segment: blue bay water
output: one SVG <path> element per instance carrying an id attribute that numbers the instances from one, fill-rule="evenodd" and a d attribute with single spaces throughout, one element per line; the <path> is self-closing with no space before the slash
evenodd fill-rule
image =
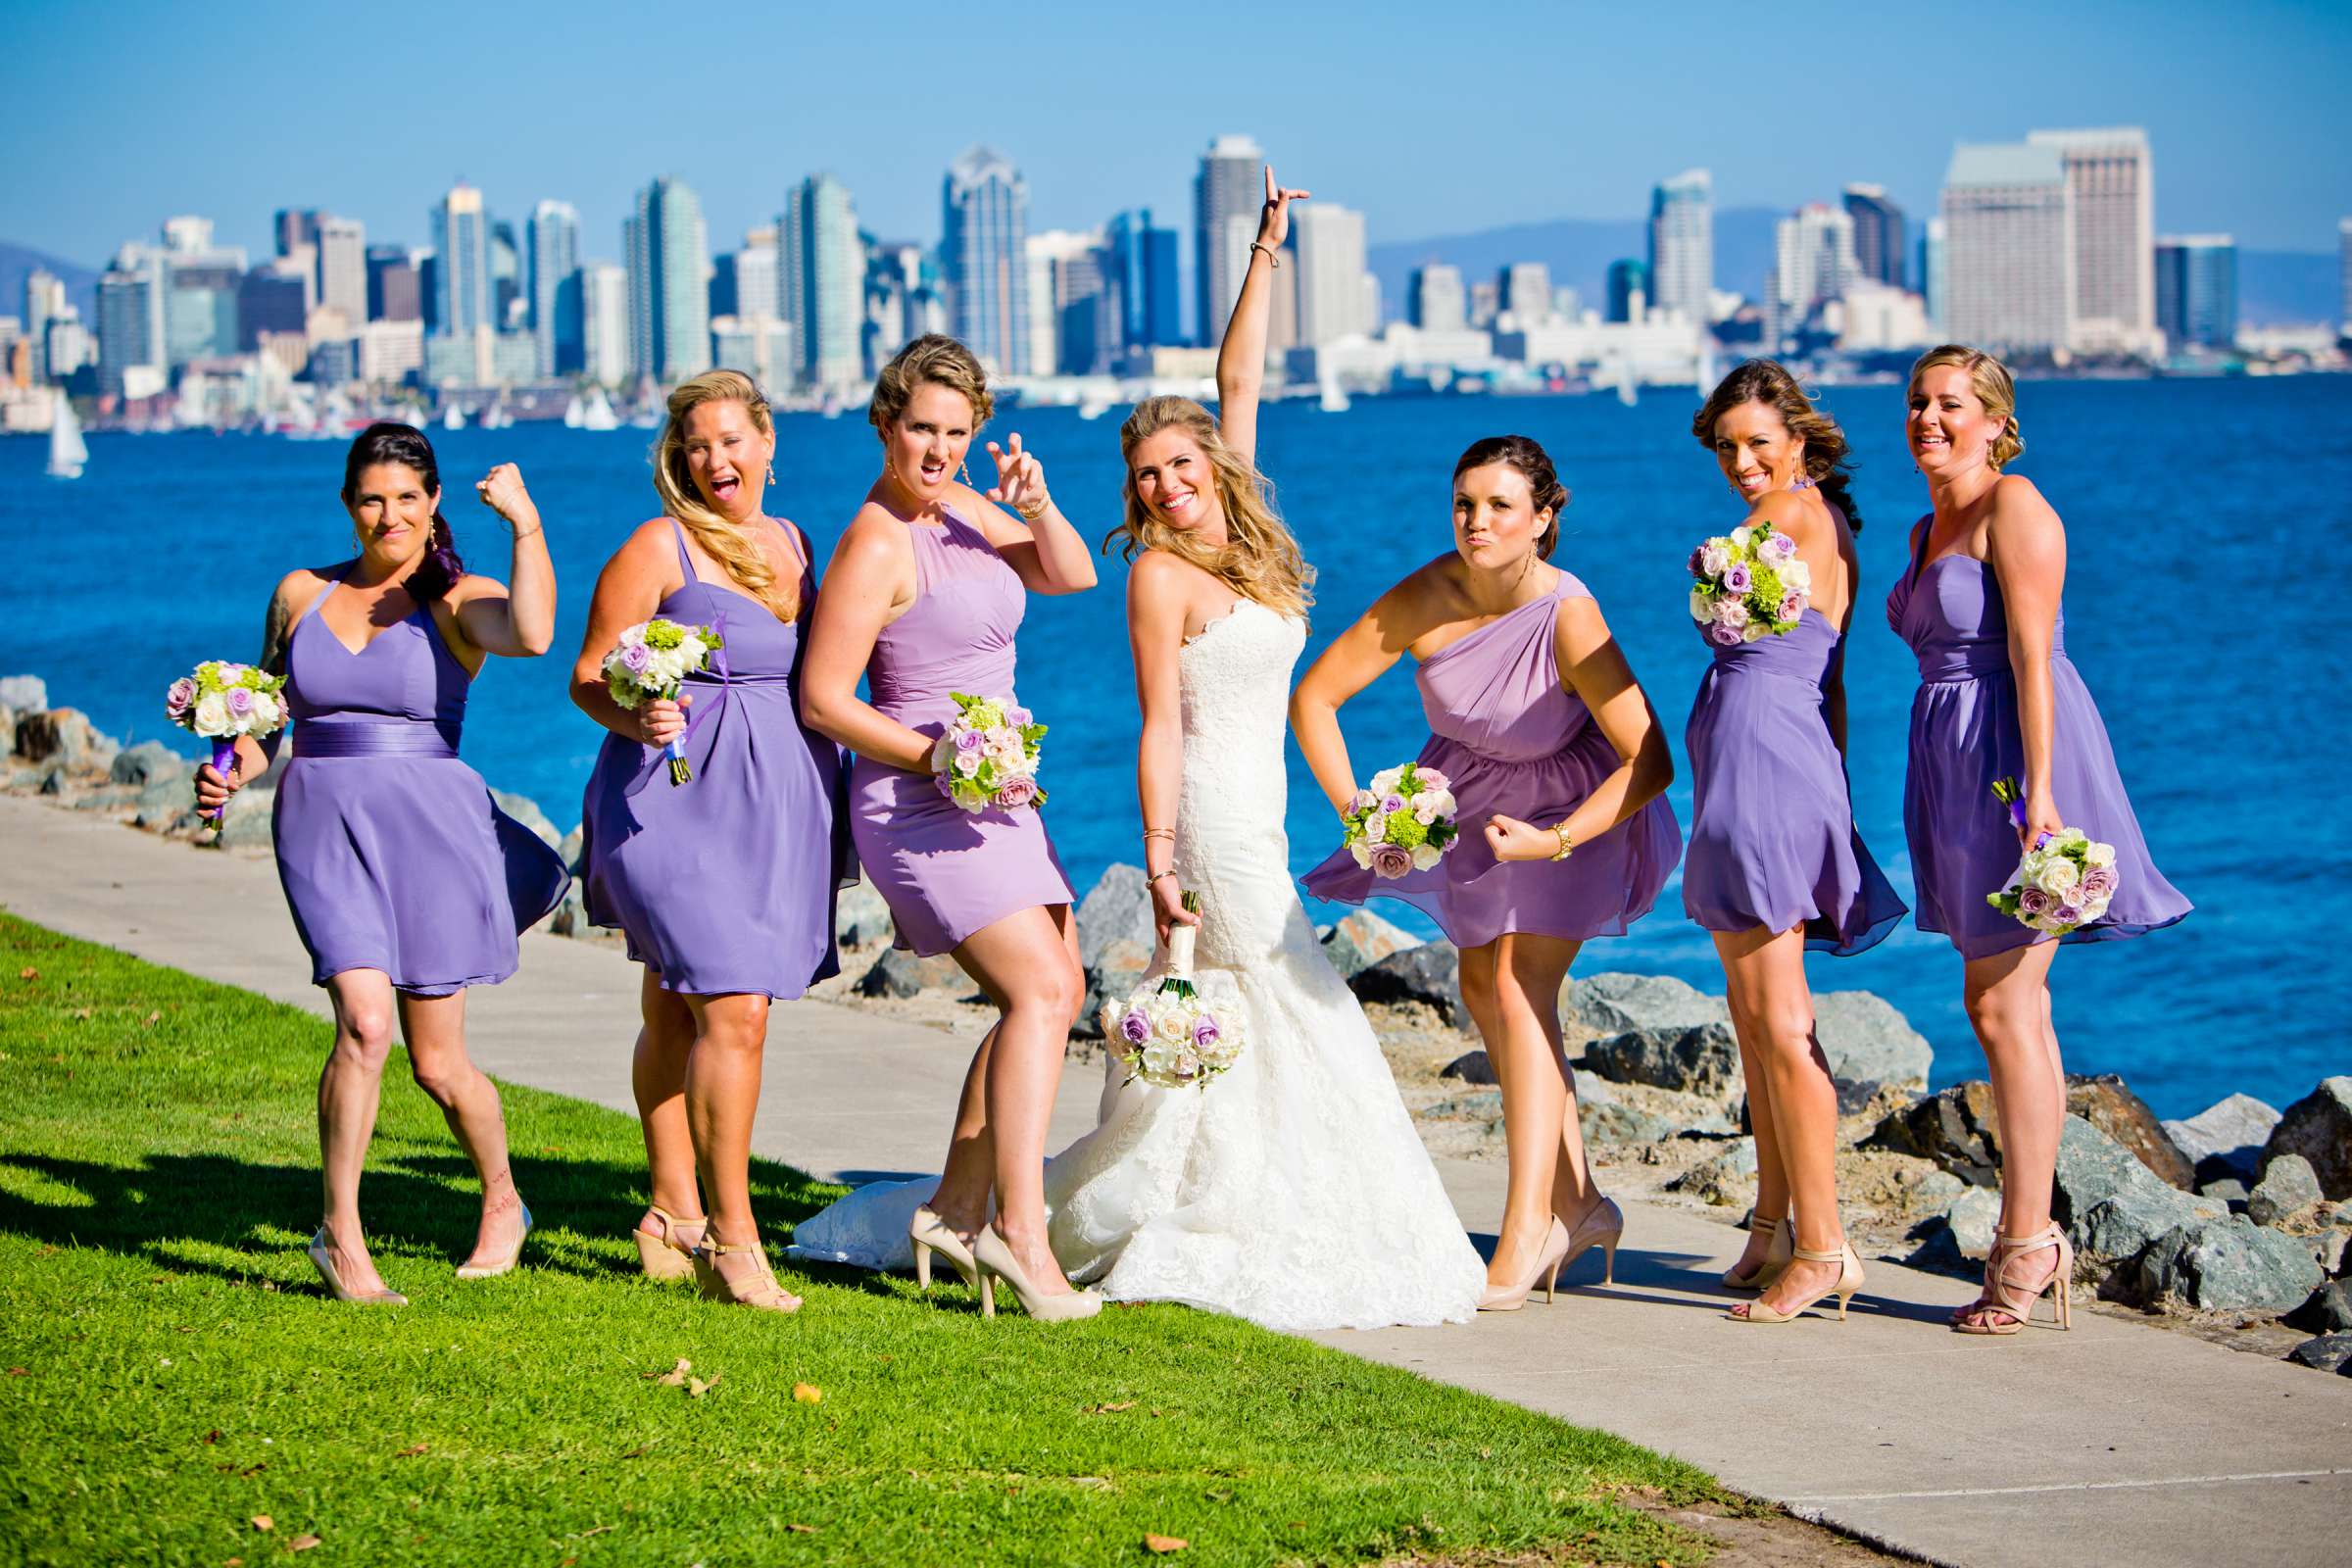
<path id="1" fill-rule="evenodd" d="M 2185 1115 L 2237 1089 L 2280 1104 L 2352 1064 L 2329 918 L 2351 858 L 2339 805 L 2342 626 L 2326 612 L 2352 514 L 2352 377 L 2286 380 L 2043 383 L 2025 388 L 2023 464 L 2068 521 L 2068 646 L 2104 711 L 2128 786 L 2158 862 L 2199 907 L 2184 925 L 2139 941 L 2068 949 L 2055 968 L 2056 1020 L 2072 1070 L 2121 1072 L 2164 1115 Z M 337 500 L 342 445 L 193 432 L 164 436 L 92 435 L 88 476 L 69 485 L 42 478 L 45 442 L 0 441 L 0 531 L 10 559 L 0 597 L 0 673 L 30 671 L 115 736 L 163 737 L 162 688 L 199 658 L 252 656 L 270 587 L 286 568 L 343 559 L 351 533 Z M 1558 561 L 1590 584 L 1656 705 L 1684 769 L 1669 797 L 1686 823 L 1690 800 L 1680 731 L 1707 656 L 1686 615 L 1683 561 L 1695 538 L 1730 526 L 1741 511 L 1689 432 L 1690 395 L 1653 392 L 1632 409 L 1602 398 L 1360 400 L 1344 416 L 1290 402 L 1265 411 L 1260 461 L 1320 577 L 1309 659 L 1403 570 L 1448 548 L 1450 462 L 1476 436 L 1518 429 L 1546 443 L 1574 493 Z M 598 566 L 628 529 L 655 513 L 646 432 L 522 427 L 434 433 L 448 487 L 444 508 L 472 565 L 504 576 L 506 536 L 469 491 L 494 461 L 518 461 L 547 517 L 562 587 L 558 650 L 538 662 L 493 661 L 475 689 L 464 752 L 493 783 L 527 794 L 568 827 L 602 731 L 571 708 L 564 691 Z M 1021 694 L 1053 726 L 1047 763 L 1054 837 L 1082 892 L 1109 861 L 1140 858 L 1133 791 L 1135 714 L 1117 558 L 1092 594 L 1032 602 L 1022 637 Z M 1864 582 L 1849 651 L 1851 774 L 1863 835 L 1908 897 L 1900 798 L 1914 665 L 1881 612 L 1925 496 L 1902 446 L 1899 387 L 1838 388 L 1828 401 L 1856 445 Z M 1871 988 L 1899 1005 L 1934 1044 L 1938 1085 L 1984 1070 L 1959 1004 L 1960 965 L 1947 944 L 1905 927 L 1867 956 L 1810 961 L 1817 988 Z M 783 420 L 772 508 L 807 526 L 822 558 L 877 469 L 874 436 L 857 415 Z M 1092 537 L 1107 530 L 1118 510 L 1117 417 L 1034 409 L 1001 416 L 989 436 L 1016 430 L 1044 457 L 1057 499 Z M 1592 943 L 1578 967 L 1664 971 L 1720 991 L 1712 948 L 1673 885 L 1627 938 Z M 1424 736 L 1408 665 L 1400 665 L 1343 714 L 1358 773 L 1409 757 Z M 1332 847 L 1330 816 L 1292 748 L 1290 819 L 1296 874 Z"/>

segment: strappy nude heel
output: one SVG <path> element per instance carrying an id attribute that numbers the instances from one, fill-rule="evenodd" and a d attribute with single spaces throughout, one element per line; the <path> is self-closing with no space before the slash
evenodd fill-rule
<path id="1" fill-rule="evenodd" d="M 1622 1238 L 1625 1225 L 1623 1212 L 1613 1200 L 1603 1196 L 1571 1230 L 1568 1250 L 1559 1266 L 1564 1269 L 1573 1265 L 1583 1252 L 1598 1245 L 1604 1255 L 1604 1284 L 1613 1285 L 1614 1254 Z"/>
<path id="2" fill-rule="evenodd" d="M 1001 1277 L 1012 1290 L 1024 1311 L 1034 1319 L 1049 1322 L 1074 1321 L 1097 1317 L 1104 1303 L 1102 1295 L 1092 1290 L 1080 1290 L 1064 1295 L 1037 1295 L 1010 1249 L 991 1226 L 982 1226 L 970 1247 L 981 1294 L 982 1317 L 995 1317 L 995 1281 Z"/>
<path id="3" fill-rule="evenodd" d="M 784 1289 L 777 1280 L 761 1243 L 731 1245 L 719 1243 L 707 1231 L 704 1241 L 692 1251 L 692 1265 L 702 1298 L 777 1313 L 794 1313 L 802 1306 L 802 1299 Z M 742 1286 L 728 1280 L 716 1267 L 717 1257 L 732 1254 L 753 1254 L 757 1260 L 757 1270 L 752 1280 Z"/>
<path id="4" fill-rule="evenodd" d="M 919 1290 L 927 1292 L 931 1284 L 931 1252 L 936 1251 L 946 1256 L 966 1284 L 979 1284 L 979 1274 L 972 1250 L 953 1228 L 948 1226 L 927 1204 L 916 1208 L 907 1229 Z"/>
<path id="5" fill-rule="evenodd" d="M 659 1235 L 646 1231 L 641 1224 L 631 1232 L 640 1255 L 642 1272 L 649 1278 L 666 1281 L 690 1277 L 694 1272 L 692 1254 L 695 1243 L 680 1241 L 678 1233 L 683 1228 L 700 1233 L 707 1225 L 707 1218 L 680 1219 L 656 1203 L 647 1210 L 662 1227 Z"/>
<path id="6" fill-rule="evenodd" d="M 1956 1313 L 1951 1325 L 1956 1333 L 2002 1338 L 2017 1334 L 2032 1321 L 2034 1308 L 2044 1293 L 2054 1289 L 2053 1321 L 2057 1328 L 2071 1331 L 2071 1283 L 2075 1262 L 2075 1249 L 2054 1222 L 2036 1234 L 2023 1238 L 1997 1236 L 1986 1261 L 1984 1289 L 1978 1299 Z M 2056 1265 L 2047 1278 L 2029 1289 L 2007 1277 L 2008 1264 L 2044 1247 L 2057 1250 Z M 2008 1319 L 2003 1323 L 1989 1320 L 1995 1312 Z"/>
<path id="7" fill-rule="evenodd" d="M 1553 1302 L 1558 1270 L 1570 1254 L 1572 1239 L 1567 1227 L 1553 1214 L 1544 1242 L 1525 1279 L 1512 1286 L 1487 1285 L 1476 1306 L 1479 1311 L 1516 1311 L 1524 1306 L 1538 1283 L 1544 1289 L 1546 1304 Z"/>
<path id="8" fill-rule="evenodd" d="M 408 1298 L 389 1287 L 365 1293 L 351 1291 L 343 1283 L 333 1260 L 332 1244 L 327 1226 L 323 1222 L 308 1246 L 307 1254 L 333 1298 L 339 1301 L 398 1306 L 409 1305 Z"/>
<path id="9" fill-rule="evenodd" d="M 1746 1228 L 1752 1233 L 1770 1235 L 1772 1239 L 1765 1256 L 1751 1273 L 1744 1275 L 1739 1273 L 1737 1266 L 1722 1273 L 1719 1280 L 1726 1289 L 1742 1291 L 1759 1291 L 1769 1288 L 1786 1269 L 1793 1254 L 1793 1236 L 1791 1219 L 1788 1216 L 1772 1220 L 1751 1212 Z"/>
<path id="10" fill-rule="evenodd" d="M 1821 1300 L 1833 1296 L 1838 1299 L 1838 1318 L 1841 1323 L 1846 1318 L 1848 1301 L 1864 1283 L 1863 1269 L 1849 1243 L 1841 1242 L 1838 1250 L 1829 1252 L 1793 1247 L 1792 1260 L 1840 1263 L 1839 1274 L 1833 1284 L 1801 1299 L 1786 1312 L 1778 1309 L 1762 1298 L 1727 1312 L 1725 1316 L 1739 1322 L 1772 1324 L 1792 1322 Z"/>

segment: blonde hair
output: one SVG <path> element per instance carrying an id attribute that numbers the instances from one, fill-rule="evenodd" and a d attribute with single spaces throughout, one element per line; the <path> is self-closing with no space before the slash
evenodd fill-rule
<path id="1" fill-rule="evenodd" d="M 1303 614 L 1312 603 L 1313 568 L 1306 564 L 1296 541 L 1272 505 L 1269 485 L 1222 437 L 1215 421 L 1200 404 L 1182 397 L 1158 396 L 1139 403 L 1119 432 L 1126 471 L 1123 481 L 1124 520 L 1103 539 L 1104 552 L 1114 540 L 1123 540 L 1123 559 L 1132 561 L 1142 550 L 1159 549 L 1211 574 L 1241 596 L 1284 614 Z M 1196 440 L 1209 463 L 1227 523 L 1228 542 L 1220 547 L 1204 543 L 1196 531 L 1174 527 L 1152 514 L 1137 492 L 1133 465 L 1135 449 L 1146 440 L 1167 428 L 1180 428 Z"/>
<path id="2" fill-rule="evenodd" d="M 800 608 L 798 582 L 784 583 L 753 531 L 705 505 L 688 469 L 685 446 L 687 420 L 693 411 L 710 403 L 730 402 L 741 404 L 754 426 L 773 444 L 774 430 L 768 402 L 748 374 L 720 368 L 678 384 L 667 397 L 667 419 L 654 454 L 654 482 L 666 514 L 676 519 L 740 587 L 787 623 L 796 618 Z"/>
<path id="3" fill-rule="evenodd" d="M 1909 375 L 1908 391 L 1916 394 L 1921 379 L 1929 369 L 1949 366 L 1961 368 L 1968 373 L 1974 393 L 1990 416 L 2003 421 L 2001 432 L 1991 442 L 1989 460 L 1995 469 L 2003 468 L 2026 450 L 2020 423 L 2016 416 L 2016 394 L 2014 378 L 2005 365 L 1993 356 L 1964 345 L 1946 344 L 1930 350 L 1916 361 Z"/>
<path id="4" fill-rule="evenodd" d="M 915 390 L 924 383 L 937 385 L 965 396 L 971 408 L 975 429 L 986 423 L 993 412 L 993 398 L 989 390 L 985 369 L 970 350 L 956 339 L 937 333 L 920 336 L 906 345 L 878 373 L 869 405 L 869 422 L 887 439 L 888 427 L 902 417 Z"/>

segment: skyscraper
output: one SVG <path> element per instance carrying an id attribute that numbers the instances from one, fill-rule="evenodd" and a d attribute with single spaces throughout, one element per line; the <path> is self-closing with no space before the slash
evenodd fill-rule
<path id="1" fill-rule="evenodd" d="M 1711 177 L 1707 170 L 1693 169 L 1654 186 L 1650 216 L 1648 267 L 1657 306 L 1680 313 L 1702 327 L 1708 323 L 1710 297 L 1714 287 Z"/>
<path id="2" fill-rule="evenodd" d="M 2232 237 L 2225 234 L 2163 236 L 2156 241 L 2153 264 L 2157 323 L 2175 349 L 2230 347 L 2234 344 L 2237 325 L 2236 251 Z"/>
<path id="3" fill-rule="evenodd" d="M 747 229 L 742 247 L 734 254 L 730 283 L 734 312 L 747 320 L 787 320 L 782 305 L 778 228 L 772 224 Z"/>
<path id="4" fill-rule="evenodd" d="M 2145 132 L 2136 126 L 2099 129 L 2032 131 L 2028 144 L 2056 152 L 2062 160 L 2071 196 L 2074 289 L 2073 347 L 2091 352 L 2148 352 L 2154 345 L 2152 160 Z"/>
<path id="5" fill-rule="evenodd" d="M 1200 160 L 1194 186 L 1196 289 L 1195 334 L 1198 342 L 1212 346 L 1219 343 L 1247 271 L 1263 197 L 1264 152 L 1247 134 L 1215 137 Z"/>
<path id="6" fill-rule="evenodd" d="M 1552 316 L 1554 305 L 1553 291 L 1547 267 L 1542 263 L 1520 262 L 1505 265 L 1498 270 L 1496 283 L 1499 308 L 1512 316 L 1517 326 L 1524 327 L 1543 323 Z"/>
<path id="7" fill-rule="evenodd" d="M 837 392 L 858 381 L 862 367 L 861 327 L 865 262 L 851 192 L 833 175 L 821 173 L 809 175 L 789 190 L 778 225 L 778 275 L 783 317 L 792 326 L 792 350 L 801 382 L 811 389 Z"/>
<path id="8" fill-rule="evenodd" d="M 421 317 L 418 270 L 407 247 L 395 245 L 370 246 L 366 257 L 368 297 L 365 307 L 369 320 L 418 320 Z"/>
<path id="9" fill-rule="evenodd" d="M 1652 302 L 1649 267 L 1640 260 L 1627 258 L 1610 263 L 1606 275 L 1607 297 L 1607 321 L 1623 323 L 1636 320 L 1635 298 L 1638 294 L 1644 308 Z"/>
<path id="10" fill-rule="evenodd" d="M 1027 187 L 1014 165 L 987 146 L 974 146 L 951 164 L 943 182 L 943 259 L 949 290 L 954 333 L 1000 374 L 1030 374 L 1030 309 L 1027 257 Z"/>
<path id="11" fill-rule="evenodd" d="M 1178 344 L 1182 339 L 1178 286 L 1177 233 L 1172 229 L 1155 227 L 1149 208 L 1116 214 L 1106 224 L 1103 261 L 1115 338 L 1105 352 L 1116 353 L 1147 347 Z"/>
<path id="12" fill-rule="evenodd" d="M 164 316 L 165 269 L 163 253 L 152 247 L 134 244 L 123 246 L 98 284 L 99 379 L 102 392 L 133 397 L 150 395 L 162 387 L 166 371 Z"/>
<path id="13" fill-rule="evenodd" d="M 588 262 L 576 273 L 581 301 L 583 370 L 592 381 L 604 386 L 620 386 L 633 379 L 636 369 L 631 354 L 631 320 L 629 275 L 625 269 L 610 262 Z"/>
<path id="14" fill-rule="evenodd" d="M 285 209 L 274 213 L 272 228 L 276 256 L 283 258 L 294 257 L 302 247 L 316 245 L 320 215 L 318 211 Z"/>
<path id="15" fill-rule="evenodd" d="M 47 379 L 49 374 L 45 354 L 47 322 L 70 314 L 63 280 L 37 266 L 26 275 L 24 287 L 24 330 L 32 349 L 32 373 L 36 384 Z"/>
<path id="16" fill-rule="evenodd" d="M 1429 264 L 1414 270 L 1408 281 L 1406 310 L 1409 324 L 1424 331 L 1460 331 L 1467 322 L 1467 299 L 1459 268 L 1446 264 Z"/>
<path id="17" fill-rule="evenodd" d="M 527 283 L 530 324 L 535 343 L 536 373 L 543 378 L 570 373 L 578 369 L 582 361 L 582 326 L 577 280 L 579 225 L 577 211 L 570 203 L 544 199 L 535 205 L 528 228 Z"/>
<path id="18" fill-rule="evenodd" d="M 480 190 L 462 183 L 453 187 L 431 214 L 435 255 L 434 318 L 437 336 L 469 336 L 493 325 L 488 224 Z"/>
<path id="19" fill-rule="evenodd" d="M 1853 225 L 1853 249 L 1860 276 L 1899 288 L 1905 287 L 1906 227 L 1904 211 L 1887 196 L 1883 185 L 1858 183 L 1845 186 L 1842 205 Z"/>
<path id="20" fill-rule="evenodd" d="M 367 320 L 368 291 L 365 225 L 360 220 L 323 216 L 318 220 L 316 231 L 317 304 L 341 313 L 346 326 L 354 332 Z"/>
<path id="21" fill-rule="evenodd" d="M 1842 298 L 1859 271 L 1854 246 L 1856 225 L 1849 213 L 1812 202 L 1777 223 L 1775 263 L 1766 299 L 1771 318 L 1768 329 L 1774 342 L 1803 322 L 1821 303 Z"/>
<path id="22" fill-rule="evenodd" d="M 1949 335 L 1945 322 L 1948 294 L 1946 224 L 1943 217 L 1937 216 L 1923 222 L 1919 251 L 1920 291 L 1927 319 L 1941 335 Z"/>
<path id="23" fill-rule="evenodd" d="M 1995 351 L 2046 352 L 2067 349 L 2074 341 L 2075 279 L 2072 206 L 2066 166 L 2055 148 L 2029 144 L 1962 144 L 1955 147 L 1942 193 L 1946 275 L 1941 308 L 1943 329 L 1953 340 Z"/>
<path id="24" fill-rule="evenodd" d="M 659 176 L 637 194 L 634 213 L 624 221 L 633 370 L 666 385 L 684 380 L 711 368 L 707 283 L 710 267 L 706 228 L 698 196 L 675 176 Z"/>
<path id="25" fill-rule="evenodd" d="M 2352 217 L 2339 219 L 2339 271 L 2340 277 L 2339 335 L 2352 336 Z"/>
<path id="26" fill-rule="evenodd" d="M 1317 347 L 1348 335 L 1369 333 L 1377 323 L 1365 319 L 1365 226 L 1362 213 L 1332 204 L 1319 202 L 1294 207 L 1291 213 L 1291 248 L 1296 252 L 1298 302 L 1297 342 Z"/>

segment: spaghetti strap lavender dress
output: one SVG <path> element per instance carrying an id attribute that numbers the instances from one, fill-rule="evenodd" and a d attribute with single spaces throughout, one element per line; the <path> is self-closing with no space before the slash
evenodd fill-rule
<path id="1" fill-rule="evenodd" d="M 899 945 L 926 956 L 949 952 L 977 931 L 1020 909 L 1072 903 L 1073 893 L 1036 808 L 966 812 L 942 794 L 933 777 L 858 757 L 852 761 L 850 812 L 857 857 L 893 914 Z M 956 712 L 951 694 L 1011 698 L 1014 694 L 1016 645 L 1027 595 L 1018 577 L 977 528 L 944 508 L 944 526 L 908 523 L 916 569 L 916 601 L 879 634 L 866 671 L 870 701 L 878 710 L 928 736 L 938 736 Z"/>
<path id="2" fill-rule="evenodd" d="M 2050 939 L 1986 904 L 2016 867 L 2021 848 L 2006 808 L 1989 793 L 1994 780 L 2026 773 L 2004 602 L 1990 563 L 1960 554 L 1924 562 L 1930 529 L 1922 523 L 1907 572 L 1886 601 L 1889 623 L 1916 654 L 1921 681 L 1912 709 L 1904 818 L 1916 884 L 1918 927 L 1944 935 L 1971 960 Z M 2059 610 L 2050 655 L 2054 704 L 2050 785 L 2067 824 L 2115 847 L 2119 885 L 2103 917 L 2057 940 L 2079 943 L 2132 937 L 2179 922 L 2192 906 L 2154 865 L 2119 774 L 2106 731 L 2091 696 L 2064 650 L 2064 609 Z"/>
<path id="3" fill-rule="evenodd" d="M 1496 862 L 1483 835 L 1488 817 L 1498 811 L 1542 826 L 1564 819 L 1621 761 L 1584 704 L 1559 678 L 1553 640 L 1559 601 L 1592 595 L 1577 578 L 1562 570 L 1552 593 L 1506 612 L 1421 661 L 1415 676 L 1432 735 L 1416 760 L 1445 774 L 1456 799 L 1460 836 L 1437 865 L 1395 879 L 1380 879 L 1343 849 L 1307 874 L 1303 885 L 1318 898 L 1352 905 L 1380 896 L 1405 902 L 1432 917 L 1457 949 L 1482 946 L 1509 932 L 1578 940 L 1622 933 L 1652 906 L 1680 853 L 1679 825 L 1662 796 L 1560 861 Z"/>
<path id="4" fill-rule="evenodd" d="M 317 611 L 341 585 L 340 574 L 304 612 L 289 635 L 285 693 L 293 721 L 291 757 L 275 795 L 271 828 L 280 879 L 318 985 L 352 969 L 379 969 L 405 994 L 433 998 L 508 978 L 518 965 L 518 934 L 553 909 L 570 880 L 560 854 L 496 807 L 482 778 L 457 755 L 471 676 L 447 647 L 426 604 L 354 652 L 337 639 Z"/>
<path id="5" fill-rule="evenodd" d="M 802 627 L 816 597 L 814 574 L 789 528 L 785 543 L 802 562 L 799 618 L 788 624 L 748 593 L 699 578 L 678 525 L 672 521 L 683 580 L 656 609 L 658 617 L 715 627 L 723 640 L 709 670 L 689 675 L 685 753 L 694 776 L 685 785 L 671 785 L 662 751 L 609 731 L 583 795 L 583 894 L 590 922 L 623 930 L 631 957 L 647 965 L 664 989 L 687 995 L 760 994 L 787 1001 L 838 971 L 833 894 L 849 868 L 846 841 L 838 832 L 842 767 L 838 747 L 802 724 L 798 702 Z"/>
<path id="6" fill-rule="evenodd" d="M 1823 686 L 1837 659 L 1842 635 L 1820 612 L 1808 608 L 1790 632 L 1730 647 L 1717 646 L 1687 723 L 1686 748 L 1692 767 L 1693 808 L 1683 872 L 1684 905 L 1688 916 L 1708 931 L 1788 930 L 1802 925 L 1806 949 L 1847 956 L 1875 945 L 1899 921 L 1906 908 L 1855 830 L 1844 764 L 1832 739 L 1823 707 Z"/>

